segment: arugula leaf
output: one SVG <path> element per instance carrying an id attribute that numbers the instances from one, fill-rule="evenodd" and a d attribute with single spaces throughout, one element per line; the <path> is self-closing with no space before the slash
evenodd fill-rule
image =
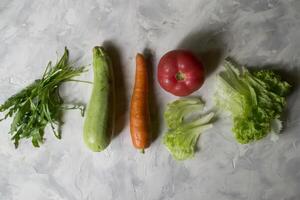
<path id="1" fill-rule="evenodd" d="M 44 142 L 44 129 L 49 123 L 55 136 L 59 139 L 61 138 L 61 132 L 58 127 L 62 124 L 61 117 L 63 111 L 69 109 L 80 109 L 83 113 L 84 105 L 72 105 L 72 107 L 65 106 L 64 102 L 59 93 L 59 88 L 61 84 L 67 81 L 71 81 L 73 77 L 77 76 L 86 71 L 84 67 L 75 68 L 68 63 L 69 55 L 68 49 L 65 47 L 65 52 L 59 61 L 53 66 L 51 62 L 49 62 L 41 79 L 36 80 L 31 84 L 16 94 L 7 99 L 0 107 L 0 112 L 6 112 L 5 116 L 0 121 L 9 117 L 13 117 L 13 119 L 9 133 L 11 134 L 16 148 L 17 148 L 21 139 L 26 138 L 30 138 L 34 147 L 38 147 Z"/>

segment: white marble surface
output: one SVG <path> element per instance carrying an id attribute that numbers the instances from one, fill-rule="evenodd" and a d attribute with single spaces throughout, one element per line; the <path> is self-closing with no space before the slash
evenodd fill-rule
<path id="1" fill-rule="evenodd" d="M 51 132 L 47 131 L 45 144 L 41 148 L 35 149 L 31 146 L 30 141 L 22 142 L 19 148 L 15 150 L 7 133 L 10 120 L 0 123 L 0 200 L 94 200 L 98 199 L 131 200 L 185 199 L 222 200 L 300 200 L 300 119 L 299 86 L 300 74 L 300 0 L 188 0 L 160 0 L 154 1 L 136 0 L 126 1 L 116 0 L 112 1 L 90 0 L 81 1 L 61 0 L 0 0 L 0 102 L 40 76 L 49 60 L 56 60 L 66 45 L 70 50 L 72 60 L 77 64 L 91 64 L 91 48 L 106 41 L 114 58 L 119 92 L 118 101 L 118 128 L 120 133 L 112 142 L 108 149 L 102 153 L 92 153 L 83 145 L 82 134 L 83 121 L 78 111 L 67 112 L 64 118 L 63 137 L 61 141 L 56 140 Z M 207 66 L 213 67 L 219 51 L 234 57 L 242 63 L 252 66 L 270 66 L 282 70 L 288 79 L 296 85 L 288 100 L 289 104 L 285 116 L 285 128 L 277 142 L 271 141 L 269 137 L 257 143 L 246 145 L 238 145 L 233 138 L 230 129 L 230 119 L 226 118 L 219 120 L 213 128 L 202 135 L 198 144 L 199 150 L 194 159 L 182 162 L 174 161 L 161 143 L 161 135 L 165 128 L 162 121 L 161 115 L 166 103 L 176 98 L 161 90 L 155 80 L 153 87 L 155 95 L 154 104 L 158 112 L 151 117 L 158 128 L 159 136 L 144 156 L 132 147 L 128 128 L 128 105 L 133 82 L 134 62 L 135 53 L 147 49 L 152 55 L 154 66 L 163 53 L 178 46 L 190 48 L 205 57 Z M 85 84 L 70 84 L 61 91 L 66 99 L 87 102 L 91 87 Z M 215 70 L 209 76 L 202 89 L 196 93 L 207 101 L 208 109 L 212 107 L 211 96 L 213 91 Z M 90 81 L 93 72 L 89 72 L 80 78 Z"/>

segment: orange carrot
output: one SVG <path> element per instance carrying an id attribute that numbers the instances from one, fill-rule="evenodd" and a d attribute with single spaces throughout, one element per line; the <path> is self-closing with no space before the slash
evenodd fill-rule
<path id="1" fill-rule="evenodd" d="M 136 54 L 136 70 L 135 83 L 131 99 L 130 118 L 130 130 L 131 134 L 132 142 L 135 148 L 140 149 L 144 152 L 144 149 L 150 146 L 150 133 L 149 129 L 150 123 L 150 118 L 148 100 L 148 78 L 146 62 L 144 56 L 141 54 Z"/>

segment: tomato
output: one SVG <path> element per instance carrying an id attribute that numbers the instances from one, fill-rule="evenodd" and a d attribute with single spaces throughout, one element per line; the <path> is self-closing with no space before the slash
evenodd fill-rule
<path id="1" fill-rule="evenodd" d="M 158 80 L 162 88 L 176 96 L 186 96 L 190 94 L 199 89 L 202 85 L 204 81 L 204 68 L 202 62 L 197 59 L 190 51 L 184 50 L 174 50 L 166 53 L 160 60 L 158 66 L 158 70 L 157 74 Z"/>

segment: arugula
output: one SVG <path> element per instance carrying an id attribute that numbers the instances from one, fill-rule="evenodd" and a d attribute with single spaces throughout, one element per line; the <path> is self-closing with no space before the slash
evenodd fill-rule
<path id="1" fill-rule="evenodd" d="M 54 134 L 58 139 L 61 139 L 61 132 L 60 127 L 62 123 L 61 118 L 63 110 L 74 109 L 80 109 L 83 116 L 84 107 L 83 105 L 73 104 L 65 104 L 59 93 L 59 88 L 61 84 L 67 81 L 72 81 L 73 77 L 77 76 L 86 71 L 84 67 L 75 68 L 68 63 L 69 57 L 69 53 L 67 48 L 65 48 L 64 54 L 58 62 L 53 67 L 51 61 L 49 62 L 41 79 L 36 80 L 31 84 L 16 94 L 7 99 L 0 107 L 0 112 L 6 112 L 4 118 L 0 120 L 1 121 L 9 117 L 13 117 L 9 133 L 11 134 L 16 148 L 17 148 L 21 139 L 26 138 L 30 138 L 34 147 L 38 147 L 44 142 L 44 130 L 47 125 L 50 124 Z"/>

